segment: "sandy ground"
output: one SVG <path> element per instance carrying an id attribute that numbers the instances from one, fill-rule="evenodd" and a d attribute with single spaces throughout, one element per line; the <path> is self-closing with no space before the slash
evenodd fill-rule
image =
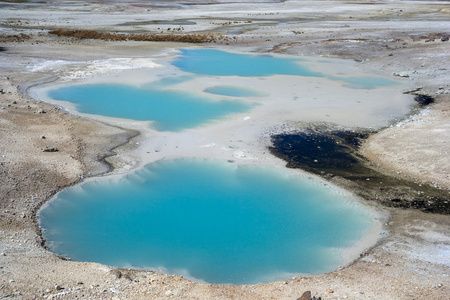
<path id="1" fill-rule="evenodd" d="M 159 7 L 148 5 L 126 6 L 72 1 L 61 4 L 0 4 L 0 88 L 4 90 L 0 95 L 0 297 L 25 299 L 48 298 L 98 298 L 135 299 L 144 298 L 297 299 L 306 291 L 326 299 L 446 299 L 449 293 L 450 221 L 448 216 L 426 214 L 410 210 L 385 209 L 391 215 L 385 229 L 386 235 L 377 246 L 363 253 L 356 262 L 338 271 L 318 276 L 306 276 L 260 285 L 225 286 L 194 283 L 180 277 L 149 272 L 118 269 L 98 264 L 65 261 L 43 248 L 35 217 L 36 210 L 57 191 L 86 177 L 104 173 L 109 169 L 108 164 L 97 162 L 113 150 L 118 154 L 108 159 L 119 173 L 140 165 L 138 154 L 144 150 L 135 144 L 150 139 L 146 147 L 151 147 L 151 132 L 132 138 L 137 132 L 123 128 L 140 129 L 142 124 L 123 123 L 116 127 L 68 114 L 65 109 L 33 100 L 26 95 L 30 87 L 44 82 L 67 81 L 123 71 L 125 66 L 152 66 L 149 57 L 165 57 L 171 49 L 187 46 L 174 43 L 158 43 L 79 41 L 46 35 L 47 29 L 68 28 L 157 33 L 176 30 L 185 33 L 223 33 L 228 39 L 205 46 L 238 51 L 274 52 L 299 55 L 351 59 L 359 70 L 398 78 L 406 83 L 400 93 L 421 88 L 418 92 L 434 96 L 437 102 L 429 108 L 401 120 L 370 138 L 360 150 L 373 164 L 386 173 L 432 184 L 444 189 L 450 188 L 448 150 L 449 69 L 446 63 L 449 59 L 448 25 L 450 11 L 444 2 L 417 1 L 405 2 L 288 1 L 281 3 L 228 3 L 224 4 Z M 263 151 L 264 141 L 255 140 L 261 143 L 258 147 L 242 146 L 229 154 L 237 161 L 260 155 L 251 150 Z M 240 143 L 256 131 L 237 132 L 236 142 Z M 56 147 L 58 152 L 42 152 L 45 147 Z M 164 142 L 161 136 L 155 141 Z M 203 140 L 204 145 L 212 144 Z"/>

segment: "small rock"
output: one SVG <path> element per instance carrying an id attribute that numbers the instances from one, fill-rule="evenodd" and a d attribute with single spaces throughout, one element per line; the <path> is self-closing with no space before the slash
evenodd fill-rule
<path id="1" fill-rule="evenodd" d="M 422 87 L 419 87 L 409 90 L 406 91 L 402 93 L 404 94 L 414 94 L 422 90 Z"/>
<path id="2" fill-rule="evenodd" d="M 303 293 L 301 297 L 296 300 L 312 300 L 311 293 L 311 291 L 307 291 Z"/>
<path id="3" fill-rule="evenodd" d="M 400 71 L 402 72 L 394 72 L 393 75 L 396 76 L 400 77 L 407 78 L 409 77 L 409 73 L 405 71 Z"/>
<path id="4" fill-rule="evenodd" d="M 448 36 L 446 37 L 441 38 L 441 41 L 444 42 L 449 41 L 449 37 Z"/>
<path id="5" fill-rule="evenodd" d="M 109 272 L 116 277 L 118 279 L 120 279 L 122 276 L 122 272 L 119 270 L 117 269 L 113 269 Z"/>
<path id="6" fill-rule="evenodd" d="M 58 148 L 54 147 L 51 147 L 47 146 L 43 148 L 42 151 L 45 152 L 57 152 L 59 151 Z"/>
<path id="7" fill-rule="evenodd" d="M 3 251 L 1 254 L 0 252 L 0 256 L 6 256 L 6 255 Z"/>
<path id="8" fill-rule="evenodd" d="M 326 290 L 326 292 L 332 294 L 330 293 L 334 293 L 334 290 L 330 288 Z"/>
<path id="9" fill-rule="evenodd" d="M 40 114 L 44 114 L 47 112 L 43 109 L 39 109 L 38 112 Z"/>

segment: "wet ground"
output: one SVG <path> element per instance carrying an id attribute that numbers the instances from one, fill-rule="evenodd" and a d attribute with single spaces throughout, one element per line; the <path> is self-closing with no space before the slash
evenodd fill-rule
<path id="1" fill-rule="evenodd" d="M 417 183 L 383 174 L 371 167 L 365 159 L 358 154 L 358 149 L 364 139 L 374 132 L 366 131 L 358 131 L 336 130 L 330 129 L 325 126 L 315 126 L 297 132 L 272 135 L 272 146 L 269 148 L 272 154 L 286 161 L 289 168 L 299 168 L 318 175 L 336 184 L 353 191 L 364 199 L 373 201 L 389 207 L 413 208 L 426 212 L 445 214 L 450 214 L 450 192 L 429 185 Z"/>

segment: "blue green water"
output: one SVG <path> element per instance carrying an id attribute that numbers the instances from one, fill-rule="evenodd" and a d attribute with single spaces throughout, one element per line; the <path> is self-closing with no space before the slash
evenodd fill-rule
<path id="1" fill-rule="evenodd" d="M 373 76 L 360 76 L 356 77 L 348 76 L 339 76 L 313 71 L 304 64 L 305 60 L 298 57 L 288 57 L 274 56 L 266 54 L 243 54 L 227 52 L 213 49 L 182 49 L 180 54 L 173 64 L 180 69 L 187 72 L 204 75 L 229 76 L 260 77 L 264 77 L 274 75 L 287 75 L 311 77 L 324 77 L 329 79 L 343 82 L 346 87 L 354 89 L 374 89 L 378 87 L 392 86 L 399 83 L 383 77 Z"/>
<path id="2" fill-rule="evenodd" d="M 310 70 L 301 64 L 302 59 L 285 57 L 281 58 L 265 54 L 244 54 L 234 53 L 212 49 L 181 49 L 181 53 L 173 63 L 173 65 L 184 71 L 197 74 L 207 75 L 230 76 L 240 76 L 253 77 L 277 75 L 289 75 L 323 77 L 324 75 Z"/>
<path id="3" fill-rule="evenodd" d="M 143 169 L 120 179 L 115 178 L 92 181 L 64 190 L 40 212 L 39 217 L 45 239 L 54 252 L 78 261 L 92 261 L 120 267 L 132 267 L 158 269 L 173 274 L 188 276 L 211 283 L 246 284 L 288 279 L 291 275 L 300 273 L 315 274 L 331 271 L 343 262 L 338 249 L 351 246 L 366 233 L 374 218 L 372 213 L 331 188 L 315 182 L 286 175 L 284 171 L 254 166 L 238 166 L 223 162 L 194 159 L 179 159 L 162 161 L 148 165 Z"/>
<path id="4" fill-rule="evenodd" d="M 243 101 L 233 100 L 214 101 L 196 94 L 183 91 L 148 88 L 143 88 L 121 84 L 94 84 L 90 85 L 77 85 L 64 87 L 49 91 L 48 96 L 54 99 L 75 102 L 78 112 L 101 115 L 111 117 L 131 119 L 141 121 L 154 121 L 153 128 L 162 131 L 177 131 L 198 126 L 214 119 L 218 119 L 228 114 L 244 112 L 250 110 L 252 105 Z"/>
<path id="5" fill-rule="evenodd" d="M 247 97 L 251 96 L 260 97 L 267 95 L 266 91 L 254 90 L 249 87 L 227 86 L 220 85 L 220 77 L 216 78 L 216 84 L 196 93 L 183 90 L 171 89 L 174 85 L 184 83 L 202 76 L 224 76 L 267 77 L 273 75 L 281 75 L 319 77 L 325 77 L 331 80 L 343 82 L 344 86 L 354 89 L 369 89 L 396 84 L 396 82 L 385 78 L 375 77 L 359 77 L 328 75 L 312 71 L 303 64 L 304 60 L 297 58 L 250 54 L 240 54 L 210 49 L 183 49 L 177 58 L 171 64 L 187 74 L 168 76 L 154 82 L 149 82 L 145 87 L 138 87 L 122 84 L 92 84 L 68 86 L 49 91 L 48 96 L 56 100 L 68 101 L 75 104 L 79 112 L 142 121 L 152 121 L 152 127 L 157 130 L 164 131 L 178 131 L 199 126 L 211 121 L 223 118 L 229 114 L 246 112 L 252 108 L 252 104 L 239 100 L 214 100 L 205 93 L 237 97 Z M 298 93 L 303 93 L 300 86 Z M 267 85 L 273 84 L 268 80 Z"/>

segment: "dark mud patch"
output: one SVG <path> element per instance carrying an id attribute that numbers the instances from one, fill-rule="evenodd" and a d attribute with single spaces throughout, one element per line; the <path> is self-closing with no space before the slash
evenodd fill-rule
<path id="1" fill-rule="evenodd" d="M 414 98 L 414 99 L 418 104 L 421 107 L 425 107 L 435 102 L 434 98 L 430 96 L 426 95 L 416 95 Z"/>
<path id="2" fill-rule="evenodd" d="M 286 161 L 288 168 L 299 168 L 318 175 L 338 185 L 351 190 L 366 200 L 374 201 L 388 207 L 412 208 L 427 212 L 445 214 L 450 214 L 450 192 L 424 184 L 419 184 L 406 180 L 397 178 L 381 173 L 369 165 L 368 161 L 358 154 L 359 145 L 374 131 L 357 131 L 313 129 L 310 128 L 299 132 L 272 135 L 272 146 L 268 148 L 272 154 Z"/>

